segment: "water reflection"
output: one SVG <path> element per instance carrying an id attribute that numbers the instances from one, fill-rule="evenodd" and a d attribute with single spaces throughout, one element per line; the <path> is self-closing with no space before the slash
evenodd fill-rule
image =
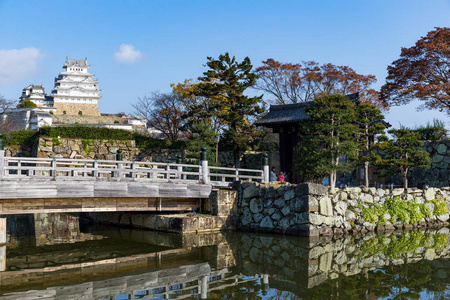
<path id="1" fill-rule="evenodd" d="M 33 224 L 33 229 L 21 230 L 17 224 L 10 228 L 7 247 L 0 248 L 0 265 L 4 271 L 0 273 L 0 299 L 186 299 L 366 299 L 407 299 L 421 297 L 425 299 L 445 299 L 449 297 L 450 266 L 447 260 L 450 250 L 447 228 L 417 232 L 374 234 L 336 238 L 305 238 L 233 233 L 220 233 L 183 236 L 138 230 L 85 226 L 76 215 L 41 215 L 25 220 L 28 225 Z"/>

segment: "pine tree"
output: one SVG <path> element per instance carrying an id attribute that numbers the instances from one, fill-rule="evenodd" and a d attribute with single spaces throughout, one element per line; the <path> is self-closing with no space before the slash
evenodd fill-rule
<path id="1" fill-rule="evenodd" d="M 365 186 L 369 187 L 369 178 L 368 174 L 369 164 L 375 157 L 372 149 L 374 145 L 374 137 L 378 134 L 384 134 L 385 125 L 384 121 L 384 116 L 378 108 L 369 104 L 362 103 L 356 107 L 357 119 L 356 124 L 360 127 L 357 136 L 359 144 L 358 146 L 359 154 L 355 159 L 358 165 L 364 165 L 364 178 Z"/>
<path id="2" fill-rule="evenodd" d="M 209 56 L 207 65 L 210 69 L 203 73 L 204 77 L 199 77 L 197 87 L 192 93 L 197 96 L 215 100 L 210 103 L 207 111 L 200 108 L 202 107 L 194 107 L 193 109 L 197 114 L 196 116 L 201 118 L 203 114 L 207 114 L 210 118 L 212 113 L 225 125 L 222 134 L 222 139 L 227 146 L 233 150 L 236 168 L 239 166 L 239 152 L 247 147 L 259 133 L 249 119 L 259 115 L 265 110 L 259 105 L 262 99 L 262 95 L 257 97 L 251 97 L 244 95 L 245 90 L 255 84 L 257 78 L 256 74 L 252 73 L 252 65 L 248 56 L 240 63 L 236 61 L 235 57 L 225 53 L 216 60 Z"/>
<path id="3" fill-rule="evenodd" d="M 330 186 L 335 188 L 336 178 L 337 171 L 346 171 L 351 165 L 345 161 L 339 161 L 344 155 L 354 155 L 357 148 L 357 143 L 354 134 L 359 130 L 355 124 L 356 116 L 355 104 L 351 100 L 344 96 L 340 95 L 325 95 L 320 97 L 316 97 L 313 103 L 306 110 L 310 117 L 302 126 L 300 131 L 301 141 L 298 150 L 297 168 L 306 179 L 320 179 L 326 176 L 330 176 Z"/>
<path id="4" fill-rule="evenodd" d="M 425 168 L 430 168 L 431 160 L 428 152 L 422 150 L 423 142 L 419 140 L 420 134 L 407 129 L 393 129 L 388 131 L 394 138 L 390 140 L 387 136 L 383 135 L 378 138 L 379 142 L 374 145 L 374 149 L 378 150 L 374 160 L 374 164 L 385 169 L 398 170 L 401 172 L 404 189 L 408 188 L 408 184 L 407 175 L 409 168 L 419 166 Z"/>

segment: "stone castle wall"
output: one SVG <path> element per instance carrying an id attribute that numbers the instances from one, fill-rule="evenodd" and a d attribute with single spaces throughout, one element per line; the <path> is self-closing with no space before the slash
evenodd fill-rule
<path id="1" fill-rule="evenodd" d="M 55 115 L 53 119 L 53 124 L 66 124 L 70 125 L 77 124 L 112 124 L 116 123 L 121 124 L 125 124 L 127 120 L 125 118 L 110 116 L 99 116 L 95 115 L 95 116 L 90 115 L 85 117 L 83 110 L 83 115 L 78 115 L 78 111 L 75 115 Z"/>
<path id="2" fill-rule="evenodd" d="M 15 157 L 20 156 L 29 157 L 52 158 L 100 159 L 115 160 L 118 148 L 122 150 L 123 160 L 161 162 L 166 163 L 170 162 L 175 163 L 179 155 L 186 163 L 186 151 L 179 149 L 151 149 L 137 148 L 134 140 L 121 141 L 119 140 L 101 140 L 61 138 L 41 137 L 38 144 L 34 147 L 13 145 L 5 147 L 5 155 L 9 157 Z M 243 153 L 241 160 L 241 167 L 251 169 L 261 169 L 261 153 Z M 229 152 L 219 152 L 219 160 L 224 167 L 232 167 L 234 163 L 233 153 Z M 87 117 L 95 119 L 100 117 Z M 70 118 L 75 116 L 63 116 Z"/>
<path id="3" fill-rule="evenodd" d="M 33 156 L 44 158 L 63 158 L 88 159 L 115 160 L 118 148 L 122 150 L 123 160 L 136 161 L 172 162 L 176 162 L 177 155 L 184 156 L 182 151 L 162 149 L 145 149 L 137 148 L 134 140 L 128 140 L 124 141 L 116 140 L 95 140 L 73 139 L 62 138 L 40 137 L 39 144 Z M 8 150 L 6 150 L 6 156 L 10 156 Z"/>
<path id="4" fill-rule="evenodd" d="M 445 187 L 450 186 L 450 139 L 445 141 L 429 141 L 425 143 L 424 148 L 430 155 L 432 163 L 429 169 L 417 167 L 410 170 L 408 178 L 410 186 L 422 186 L 426 184 L 431 187 Z"/>
<path id="5" fill-rule="evenodd" d="M 329 190 L 322 185 L 306 183 L 297 185 L 283 184 L 260 184 L 247 182 L 242 184 L 242 195 L 238 205 L 238 228 L 250 231 L 271 232 L 294 235 L 313 236 L 376 231 L 380 232 L 406 228 L 407 229 L 445 225 L 449 219 L 449 214 L 437 215 L 435 211 L 435 204 L 430 200 L 441 199 L 448 208 L 450 204 L 450 188 L 430 188 L 426 190 L 414 189 L 408 189 L 406 193 L 401 189 L 351 188 Z M 363 208 L 373 209 L 374 205 L 383 205 L 387 198 L 393 198 L 399 197 L 405 200 L 415 199 L 417 203 L 426 205 L 431 212 L 431 216 L 420 221 L 411 224 L 403 223 L 388 214 L 384 214 L 385 223 L 374 220 L 364 219 Z"/>
<path id="6" fill-rule="evenodd" d="M 100 113 L 97 104 L 77 103 L 57 102 L 55 101 L 53 107 L 57 110 L 53 113 L 56 115 L 63 115 L 65 110 L 67 115 L 79 115 L 80 110 L 82 113 L 82 115 L 89 116 L 100 116 Z"/>

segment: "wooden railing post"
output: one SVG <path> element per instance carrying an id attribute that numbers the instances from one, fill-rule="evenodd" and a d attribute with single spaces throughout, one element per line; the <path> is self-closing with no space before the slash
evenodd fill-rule
<path id="1" fill-rule="evenodd" d="M 6 172 L 5 171 L 5 150 L 1 149 L 0 150 L 0 179 L 1 181 L 4 177 Z"/>
<path id="2" fill-rule="evenodd" d="M 153 178 L 153 172 L 148 172 L 147 174 L 147 178 Z M 150 169 L 153 170 L 153 165 L 152 166 L 151 164 Z"/>
<path id="3" fill-rule="evenodd" d="M 52 158 L 54 159 L 51 162 L 51 167 L 50 176 L 52 177 L 56 177 L 56 158 Z M 20 162 L 19 160 L 19 164 L 20 166 Z"/>
<path id="4" fill-rule="evenodd" d="M 200 300 L 201 299 L 207 299 L 208 297 L 208 278 L 210 277 L 206 276 L 203 276 L 201 279 Z"/>
<path id="5" fill-rule="evenodd" d="M 4 144 L 3 133 L 0 132 L 0 180 L 2 180 L 4 178 L 5 174 L 5 157 Z"/>
<path id="6" fill-rule="evenodd" d="M 205 147 L 201 147 L 200 159 L 201 169 L 202 181 L 204 184 L 208 184 L 210 181 L 209 174 L 209 170 L 208 165 L 206 148 Z"/>
<path id="7" fill-rule="evenodd" d="M 123 165 L 121 164 L 123 163 L 117 163 L 117 177 L 122 177 L 122 170 L 121 170 Z M 118 161 L 122 161 L 123 157 L 122 154 L 122 150 L 120 149 L 117 150 L 116 159 Z"/>
<path id="8" fill-rule="evenodd" d="M 268 155 L 267 153 L 263 153 L 262 160 L 262 168 L 263 170 L 262 183 L 266 183 L 269 182 L 269 164 Z"/>
<path id="9" fill-rule="evenodd" d="M 93 169 L 94 169 L 92 173 L 92 175 L 94 178 L 98 177 L 98 162 L 96 159 L 93 163 Z"/>
<path id="10" fill-rule="evenodd" d="M 135 162 L 133 161 L 130 166 L 130 177 L 133 178 L 137 177 L 137 173 L 135 172 L 136 166 L 135 167 Z"/>
<path id="11" fill-rule="evenodd" d="M 117 163 L 117 176 L 118 178 L 122 177 L 122 172 L 123 164 L 121 163 Z"/>
<path id="12" fill-rule="evenodd" d="M 182 177 L 182 173 L 183 167 L 179 165 L 182 164 L 182 160 L 180 155 L 177 155 L 177 161 L 176 161 L 178 165 L 177 167 L 178 179 L 183 179 Z"/>

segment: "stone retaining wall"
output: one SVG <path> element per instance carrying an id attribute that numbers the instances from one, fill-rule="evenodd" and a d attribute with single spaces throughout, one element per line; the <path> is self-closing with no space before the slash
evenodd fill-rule
<path id="1" fill-rule="evenodd" d="M 179 155 L 186 163 L 186 151 L 179 149 L 151 149 L 137 148 L 134 140 L 120 141 L 122 140 L 103 140 L 62 138 L 39 137 L 39 143 L 35 147 L 27 146 L 19 146 L 13 145 L 5 147 L 5 156 L 9 157 L 24 156 L 22 157 L 59 158 L 92 159 L 115 160 L 118 148 L 122 150 L 123 160 L 138 161 L 146 161 L 167 163 L 170 162 L 175 163 Z M 261 169 L 261 163 L 262 153 L 252 152 L 242 154 L 241 161 L 241 168 L 256 169 Z M 232 152 L 219 152 L 219 161 L 222 167 L 233 167 L 234 161 Z M 268 154 L 272 157 L 277 156 L 277 153 L 273 152 Z"/>
<path id="2" fill-rule="evenodd" d="M 431 187 L 446 187 L 450 186 L 450 139 L 445 141 L 429 141 L 425 143 L 424 149 L 429 153 L 432 160 L 432 163 L 429 169 L 426 169 L 418 167 L 411 169 L 408 175 L 409 185 L 421 187 L 426 184 Z"/>
<path id="3" fill-rule="evenodd" d="M 52 119 L 53 124 L 65 124 L 69 125 L 78 124 L 112 124 L 116 123 L 121 124 L 126 124 L 127 120 L 128 119 L 114 116 L 85 115 L 79 115 L 77 113 L 73 115 L 62 114 L 54 115 L 53 120 Z"/>
<path id="4" fill-rule="evenodd" d="M 137 148 L 134 140 L 128 140 L 124 141 L 118 140 L 92 140 L 60 138 L 42 137 L 39 140 L 36 156 L 42 158 L 61 158 L 90 159 L 115 160 L 118 148 L 122 150 L 123 160 L 137 161 L 176 162 L 177 155 L 184 156 L 184 152 L 180 150 L 154 149 L 145 149 Z M 8 156 L 8 152 L 5 154 Z"/>
<path id="5" fill-rule="evenodd" d="M 97 104 L 80 103 L 60 102 L 55 101 L 53 106 L 55 109 L 55 114 L 62 115 L 66 112 L 66 114 L 71 115 L 78 115 L 81 110 L 82 115 L 93 116 L 100 116 L 100 113 Z"/>
<path id="6" fill-rule="evenodd" d="M 414 227 L 434 227 L 448 224 L 449 214 L 437 215 L 435 204 L 429 200 L 438 199 L 444 202 L 448 211 L 450 195 L 450 188 L 430 188 L 426 190 L 414 189 L 408 189 L 405 194 L 403 189 L 348 188 L 330 190 L 322 185 L 306 183 L 295 185 L 274 183 L 270 184 L 242 183 L 242 196 L 238 205 L 238 228 L 249 231 L 270 232 L 295 235 L 313 236 L 376 231 L 380 232 L 403 228 L 410 229 Z M 402 222 L 387 213 L 379 218 L 371 215 L 374 219 L 364 218 L 364 211 L 369 212 L 374 211 L 385 203 L 386 199 L 398 197 L 405 201 L 415 199 L 417 203 L 426 205 L 431 215 L 416 222 Z"/>

